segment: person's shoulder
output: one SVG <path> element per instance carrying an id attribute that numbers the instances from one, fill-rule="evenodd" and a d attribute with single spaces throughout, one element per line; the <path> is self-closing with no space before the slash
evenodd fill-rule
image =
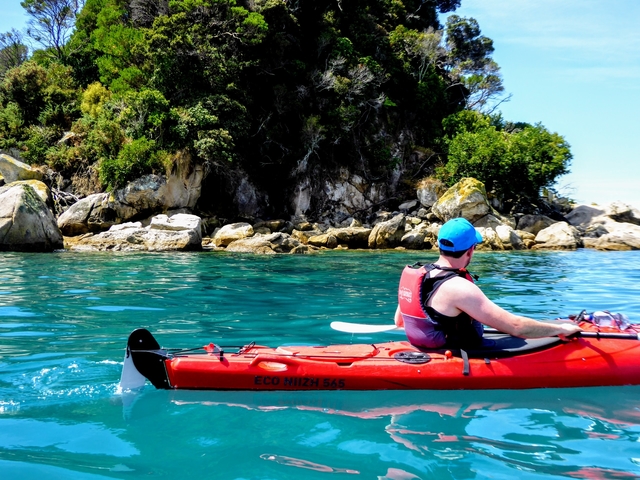
<path id="1" fill-rule="evenodd" d="M 451 277 L 448 281 L 444 282 L 443 287 L 446 287 L 448 289 L 454 289 L 468 292 L 475 291 L 480 291 L 479 287 L 472 282 L 467 279 L 458 276 L 454 277 Z"/>
<path id="2" fill-rule="evenodd" d="M 454 276 L 456 277 L 451 277 L 443 284 L 451 286 L 455 285 L 456 288 L 466 288 L 464 287 L 478 288 L 476 284 L 472 282 L 465 278 L 463 278 L 458 275 Z"/>

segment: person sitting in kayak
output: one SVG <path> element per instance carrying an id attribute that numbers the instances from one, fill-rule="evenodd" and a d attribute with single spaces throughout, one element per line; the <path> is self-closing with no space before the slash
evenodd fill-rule
<path id="1" fill-rule="evenodd" d="M 423 348 L 455 347 L 468 348 L 483 346 L 483 324 L 513 336 L 524 338 L 536 338 L 557 336 L 564 340 L 569 336 L 582 330 L 576 324 L 562 323 L 554 324 L 541 322 L 508 312 L 490 300 L 474 283 L 466 268 L 470 264 L 477 244 L 482 242 L 482 237 L 468 220 L 462 218 L 456 218 L 445 223 L 439 231 L 438 240 L 440 255 L 436 262 L 429 265 L 417 264 L 405 267 L 401 277 L 398 295 L 398 306 L 395 316 L 395 325 L 405 328 L 408 340 L 415 346 Z"/>

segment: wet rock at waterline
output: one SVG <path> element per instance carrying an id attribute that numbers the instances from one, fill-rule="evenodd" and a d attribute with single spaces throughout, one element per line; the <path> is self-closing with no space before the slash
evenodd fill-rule
<path id="1" fill-rule="evenodd" d="M 33 181 L 28 182 L 17 182 L 6 185 L 0 187 L 0 250 L 11 251 L 46 252 L 63 248 L 63 237 L 57 225 L 54 215 L 40 195 L 48 191 L 47 186 L 38 181 L 38 185 L 32 185 Z"/>
<path id="2" fill-rule="evenodd" d="M 177 250 L 186 251 L 202 249 L 201 221 L 198 216 L 186 214 L 177 214 L 173 216 L 160 215 L 153 217 L 147 227 L 143 227 L 141 222 L 133 222 L 112 226 L 108 231 L 95 234 L 87 234 L 76 237 L 65 237 L 65 248 L 76 251 L 172 251 Z"/>

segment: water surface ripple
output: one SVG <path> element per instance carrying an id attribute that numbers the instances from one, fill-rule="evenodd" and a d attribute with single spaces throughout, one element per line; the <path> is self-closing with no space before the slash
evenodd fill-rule
<path id="1" fill-rule="evenodd" d="M 99 479 L 172 478 L 269 479 L 348 477 L 389 479 L 534 478 L 640 478 L 640 387 L 530 390 L 526 391 L 434 392 L 159 392 L 149 385 L 139 394 L 122 394 L 117 389 L 126 339 L 133 328 L 148 327 L 165 347 L 196 347 L 212 341 L 224 345 L 242 345 L 252 341 L 273 346 L 291 344 L 366 343 L 403 338 L 397 334 L 350 335 L 330 330 L 329 323 L 334 320 L 386 324 L 392 321 L 401 267 L 419 260 L 434 261 L 434 252 L 330 252 L 309 256 L 259 256 L 221 253 L 89 254 L 62 252 L 51 254 L 3 253 L 0 257 L 0 470 L 2 479 Z M 472 270 L 486 294 L 504 307 L 538 319 L 553 318 L 582 310 L 608 309 L 625 313 L 635 322 L 640 321 L 640 252 L 579 252 L 534 252 L 476 253 Z"/>

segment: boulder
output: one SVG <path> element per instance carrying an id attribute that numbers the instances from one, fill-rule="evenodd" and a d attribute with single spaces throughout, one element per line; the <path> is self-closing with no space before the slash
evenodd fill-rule
<path id="1" fill-rule="evenodd" d="M 201 229 L 201 218 L 195 215 L 181 213 L 177 213 L 170 216 L 163 214 L 157 215 L 151 218 L 149 225 L 149 229 L 153 230 L 176 231 L 180 231 L 191 230 L 195 231 Z"/>
<path id="2" fill-rule="evenodd" d="M 640 210 L 621 202 L 614 202 L 605 209 L 605 215 L 617 222 L 626 223 L 630 223 L 636 225 L 640 225 Z"/>
<path id="3" fill-rule="evenodd" d="M 239 239 L 232 242 L 226 247 L 226 251 L 238 253 L 249 253 L 267 255 L 274 255 L 277 253 L 274 249 L 272 244 L 266 239 L 266 235 L 254 235 L 256 236 Z"/>
<path id="4" fill-rule="evenodd" d="M 493 212 L 488 202 L 485 187 L 483 183 L 473 178 L 464 178 L 447 190 L 432 207 L 432 212 L 443 222 L 459 217 L 464 217 L 472 223 Z"/>
<path id="5" fill-rule="evenodd" d="M 266 228 L 271 232 L 284 231 L 290 234 L 294 227 L 292 223 L 287 221 L 283 219 L 276 219 L 272 220 L 265 220 L 259 221 L 253 224 L 254 232 L 261 228 Z"/>
<path id="6" fill-rule="evenodd" d="M 36 180 L 40 181 L 44 178 L 42 172 L 6 154 L 0 154 L 0 174 L 4 179 L 6 185 L 16 181 L 23 180 Z"/>
<path id="7" fill-rule="evenodd" d="M 523 231 L 531 233 L 535 235 L 542 230 L 557 222 L 545 215 L 533 215 L 529 214 L 527 215 L 523 215 L 519 220 L 517 225 L 517 229 Z"/>
<path id="8" fill-rule="evenodd" d="M 505 250 L 505 246 L 502 242 L 497 232 L 493 228 L 487 227 L 478 227 L 477 230 L 481 235 L 483 239 L 482 243 L 481 243 L 476 246 L 476 250 L 495 250 L 500 251 Z"/>
<path id="9" fill-rule="evenodd" d="M 309 254 L 317 252 L 319 249 L 316 247 L 310 245 L 300 244 L 300 245 L 296 247 L 289 252 L 291 254 Z"/>
<path id="10" fill-rule="evenodd" d="M 243 238 L 232 242 L 226 247 L 226 251 L 232 252 L 264 254 L 287 253 L 302 244 L 287 234 L 282 232 L 277 232 L 266 235 L 255 235 L 251 237 Z"/>
<path id="11" fill-rule="evenodd" d="M 225 247 L 234 241 L 237 240 L 253 236 L 254 232 L 253 228 L 249 223 L 243 222 L 236 223 L 228 224 L 220 228 L 215 234 L 213 238 L 213 243 L 218 247 L 222 246 Z"/>
<path id="12" fill-rule="evenodd" d="M 200 250 L 202 246 L 201 225 L 200 218 L 194 215 L 177 214 L 178 218 L 174 220 L 165 214 L 152 218 L 149 226 L 143 228 L 141 222 L 131 222 L 112 226 L 108 231 L 95 234 L 87 234 L 82 236 L 65 238 L 66 247 L 75 251 L 151 251 Z"/>
<path id="13" fill-rule="evenodd" d="M 18 182 L 0 187 L 0 250 L 9 251 L 47 252 L 63 248 L 63 238 L 53 214 L 39 195 L 29 182 Z"/>
<path id="14" fill-rule="evenodd" d="M 608 224 L 606 232 L 597 237 L 587 237 L 583 238 L 584 246 L 590 248 L 594 248 L 600 250 L 612 250 L 617 251 L 632 250 L 636 250 L 640 249 L 640 226 L 630 223 L 617 223 L 615 224 Z"/>
<path id="15" fill-rule="evenodd" d="M 42 200 L 46 204 L 51 205 L 51 192 L 49 188 L 46 184 L 41 181 L 37 180 L 20 180 L 11 183 L 14 185 L 23 184 L 30 186 Z"/>
<path id="16" fill-rule="evenodd" d="M 405 215 L 401 213 L 388 220 L 378 223 L 373 228 L 368 239 L 368 247 L 373 249 L 380 248 L 394 248 L 400 245 L 405 232 Z"/>
<path id="17" fill-rule="evenodd" d="M 443 183 L 438 180 L 430 178 L 425 178 L 418 183 L 416 193 L 418 200 L 423 207 L 430 208 L 437 202 L 439 198 L 446 190 Z"/>
<path id="18" fill-rule="evenodd" d="M 300 230 L 294 229 L 291 233 L 291 237 L 297 240 L 303 244 L 307 244 L 310 238 L 321 235 L 325 233 L 318 229 L 308 230 Z"/>
<path id="19" fill-rule="evenodd" d="M 203 173 L 202 166 L 183 159 L 184 155 L 179 153 L 173 173 L 167 177 L 156 175 L 146 175 L 111 193 L 98 193 L 90 195 L 70 206 L 58 219 L 58 225 L 65 236 L 72 236 L 105 231 L 117 224 L 127 222 L 133 218 L 170 210 L 194 207 L 199 197 Z"/>
<path id="20" fill-rule="evenodd" d="M 595 219 L 604 215 L 605 211 L 596 207 L 585 205 L 578 205 L 570 212 L 565 217 L 570 224 L 576 227 L 585 227 L 585 228 L 593 223 Z"/>
<path id="21" fill-rule="evenodd" d="M 505 250 L 521 250 L 526 248 L 522 240 L 515 230 L 509 226 L 505 225 L 498 225 L 494 229 L 503 246 Z"/>
<path id="22" fill-rule="evenodd" d="M 357 226 L 349 226 L 351 227 L 335 228 L 331 228 L 327 230 L 326 234 L 334 236 L 339 244 L 346 245 L 350 248 L 367 248 L 369 237 L 372 231 L 372 228 Z M 312 244 L 314 243 L 310 242 L 308 243 Z"/>
<path id="23" fill-rule="evenodd" d="M 427 223 L 421 223 L 411 229 L 407 229 L 405 226 L 405 233 L 401 239 L 400 243 L 404 248 L 413 250 L 432 249 L 435 245 L 437 248 L 437 230 L 432 227 Z"/>
<path id="24" fill-rule="evenodd" d="M 332 234 L 328 233 L 321 233 L 321 234 L 310 236 L 307 240 L 306 244 L 318 247 L 323 247 L 331 249 L 337 248 L 339 244 L 336 236 Z"/>
<path id="25" fill-rule="evenodd" d="M 507 226 L 512 228 L 515 226 L 514 223 L 505 217 L 498 216 L 497 211 L 492 214 L 488 214 L 480 218 L 473 223 L 476 228 L 491 228 L 495 230 L 499 226 Z"/>
<path id="26" fill-rule="evenodd" d="M 515 232 L 521 240 L 524 248 L 529 249 L 531 249 L 535 243 L 535 235 L 532 233 L 519 230 L 516 230 Z"/>
<path id="27" fill-rule="evenodd" d="M 418 201 L 416 200 L 412 200 L 410 201 L 404 202 L 398 206 L 398 210 L 404 212 L 408 212 L 414 209 L 418 206 Z"/>
<path id="28" fill-rule="evenodd" d="M 174 160 L 174 167 L 170 175 L 166 176 L 151 174 L 143 176 L 129 183 L 123 188 L 115 191 L 113 195 L 114 201 L 133 210 L 132 216 L 147 212 L 159 212 L 182 208 L 193 209 L 201 195 L 201 186 L 204 175 L 204 170 L 202 164 L 193 162 L 189 154 L 184 152 L 178 152 Z"/>
<path id="29" fill-rule="evenodd" d="M 72 236 L 81 235 L 92 232 L 98 232 L 107 230 L 112 226 L 123 221 L 123 218 L 119 216 L 121 212 L 112 196 L 108 193 L 97 193 L 86 197 L 80 200 L 71 206 L 58 217 L 57 225 L 65 236 Z"/>
<path id="30" fill-rule="evenodd" d="M 131 213 L 127 216 L 124 216 L 124 221 L 142 212 L 151 212 L 162 211 L 165 206 L 165 201 L 164 194 L 167 189 L 167 180 L 162 176 L 153 174 L 149 174 L 130 182 L 123 188 L 113 192 L 112 199 L 118 209 L 120 205 L 128 207 Z M 171 208 L 175 205 L 166 206 Z"/>
<path id="31" fill-rule="evenodd" d="M 579 231 L 573 226 L 565 222 L 558 222 L 540 231 L 535 238 L 536 243 L 532 249 L 558 249 L 556 250 L 568 249 L 573 250 L 583 246 Z"/>

